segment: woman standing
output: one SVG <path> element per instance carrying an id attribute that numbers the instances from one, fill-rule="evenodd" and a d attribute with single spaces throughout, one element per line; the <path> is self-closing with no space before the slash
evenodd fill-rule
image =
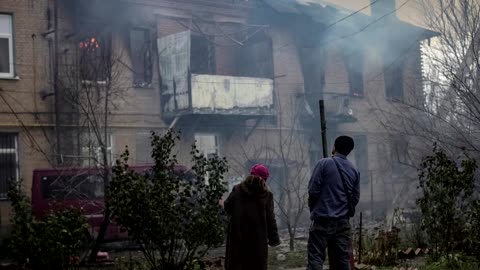
<path id="1" fill-rule="evenodd" d="M 266 182 L 269 176 L 268 168 L 261 164 L 257 164 L 252 167 L 250 175 L 241 183 L 234 187 L 224 204 L 225 210 L 231 218 L 227 237 L 226 260 L 225 265 L 227 270 L 266 270 L 268 258 L 268 245 L 272 246 L 276 246 L 280 244 L 274 211 L 273 194 L 266 188 Z"/>

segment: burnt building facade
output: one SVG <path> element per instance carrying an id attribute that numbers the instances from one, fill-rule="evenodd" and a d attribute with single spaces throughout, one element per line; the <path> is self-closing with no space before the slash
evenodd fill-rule
<path id="1" fill-rule="evenodd" d="M 272 171 L 271 185 L 279 205 L 290 202 L 289 207 L 305 213 L 302 203 L 310 172 L 321 153 L 318 100 L 325 99 L 330 148 L 335 135 L 346 134 L 353 136 L 357 146 L 351 158 L 362 173 L 362 209 L 389 209 L 396 193 L 404 186 L 401 163 L 408 163 L 408 147 L 402 137 L 389 134 L 378 120 L 387 115 L 378 113 L 411 102 L 422 103 L 420 43 L 434 34 L 395 18 L 395 1 L 379 1 L 371 6 L 372 15 L 358 14 L 342 19 L 354 11 L 340 9 L 332 1 L 210 0 L 96 0 L 74 1 L 50 0 L 7 0 L 0 3 L 0 197 L 1 224 L 8 224 L 10 210 L 6 196 L 9 179 L 22 180 L 27 191 L 31 188 L 32 171 L 37 168 L 80 166 L 109 166 L 128 146 L 132 164 L 148 164 L 150 160 L 150 131 L 164 132 L 169 128 L 180 130 L 182 139 L 178 147 L 180 160 L 187 165 L 190 145 L 194 143 L 206 155 L 217 154 L 228 158 L 230 166 L 228 180 L 230 187 L 247 174 L 249 166 L 256 162 L 266 163 Z M 95 106 L 83 104 L 92 100 L 100 101 Z"/>

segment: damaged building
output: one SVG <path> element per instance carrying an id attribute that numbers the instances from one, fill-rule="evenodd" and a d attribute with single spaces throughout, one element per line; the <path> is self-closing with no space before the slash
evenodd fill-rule
<path id="1" fill-rule="evenodd" d="M 269 166 L 272 176 L 271 186 L 279 206 L 289 203 L 289 209 L 297 209 L 303 220 L 307 209 L 301 206 L 311 170 L 322 154 L 318 100 L 325 99 L 329 149 L 336 135 L 347 134 L 355 139 L 356 147 L 350 158 L 361 171 L 361 210 L 382 217 L 412 178 L 408 139 L 398 134 L 390 134 L 380 123 L 392 106 L 401 107 L 403 103 L 423 104 L 421 53 L 421 43 L 436 34 L 401 20 L 395 15 L 399 4 L 394 0 L 373 1 L 365 13 L 341 7 L 332 0 L 184 0 L 95 0 L 73 1 L 51 0 L 5 0 L 0 2 L 0 205 L 1 225 L 9 224 L 10 210 L 6 197 L 9 179 L 24 180 L 25 190 L 30 190 L 33 169 L 77 166 L 90 167 L 109 165 L 129 146 L 131 164 L 146 164 L 150 162 L 150 131 L 164 132 L 169 128 L 180 130 L 182 139 L 178 148 L 180 160 L 188 166 L 190 145 L 194 143 L 206 156 L 217 154 L 229 160 L 228 182 L 230 187 L 244 177 L 253 163 L 262 162 Z M 82 101 L 94 99 L 105 101 L 93 109 L 82 106 Z"/>

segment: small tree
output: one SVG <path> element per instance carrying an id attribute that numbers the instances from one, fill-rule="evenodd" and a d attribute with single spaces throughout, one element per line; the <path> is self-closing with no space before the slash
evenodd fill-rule
<path id="1" fill-rule="evenodd" d="M 472 196 L 474 189 L 474 175 L 477 166 L 475 160 L 467 158 L 461 161 L 460 166 L 454 161 L 448 157 L 444 151 L 435 147 L 433 155 L 425 157 L 421 165 L 419 177 L 420 187 L 423 193 L 417 202 L 423 214 L 423 225 L 429 238 L 430 244 L 433 245 L 435 259 L 440 255 L 444 255 L 453 251 L 461 247 L 460 245 L 465 244 L 468 232 L 466 224 L 470 223 L 469 215 L 472 204 Z"/>
<path id="2" fill-rule="evenodd" d="M 467 224 L 469 225 L 468 232 L 469 232 L 467 240 L 468 242 L 468 246 L 469 250 L 473 252 L 478 260 L 480 260 L 480 253 L 477 251 L 480 250 L 480 201 L 476 200 L 473 204 L 473 205 L 470 212 L 468 213 L 470 222 Z"/>
<path id="3" fill-rule="evenodd" d="M 78 211 L 71 209 L 67 209 L 61 210 L 48 214 L 48 216 L 40 221 L 36 220 L 32 215 L 32 211 L 31 204 L 28 198 L 20 189 L 20 185 L 15 183 L 11 188 L 8 195 L 12 205 L 14 212 L 12 220 L 13 230 L 11 235 L 9 248 L 13 258 L 16 262 L 23 266 L 27 266 L 33 269 L 71 269 L 79 262 L 78 257 L 85 247 L 85 233 L 87 229 L 86 219 Z"/>
<path id="4" fill-rule="evenodd" d="M 145 257 L 152 269 L 190 269 L 197 259 L 203 257 L 210 248 L 221 245 L 224 239 L 224 222 L 222 218 L 219 202 L 226 190 L 224 175 L 227 171 L 227 160 L 215 156 L 207 160 L 193 145 L 191 153 L 193 165 L 192 170 L 195 176 L 193 180 L 188 180 L 176 171 L 177 157 L 171 153 L 179 137 L 173 131 L 169 131 L 161 137 L 152 132 L 152 157 L 154 161 L 154 166 L 150 172 L 142 174 L 131 171 L 127 164 L 129 155 L 128 150 L 124 153 L 122 160 L 117 161 L 111 185 L 111 208 L 116 221 L 127 229 L 130 235 L 141 243 Z M 208 175 L 208 184 L 205 183 Z"/>

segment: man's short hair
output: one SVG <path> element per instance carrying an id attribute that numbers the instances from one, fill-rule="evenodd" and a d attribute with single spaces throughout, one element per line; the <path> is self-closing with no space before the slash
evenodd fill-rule
<path id="1" fill-rule="evenodd" d="M 346 156 L 350 154 L 350 153 L 354 148 L 354 141 L 351 137 L 347 136 L 340 136 L 338 137 L 337 137 L 334 143 L 335 149 L 335 151 L 341 154 Z"/>

